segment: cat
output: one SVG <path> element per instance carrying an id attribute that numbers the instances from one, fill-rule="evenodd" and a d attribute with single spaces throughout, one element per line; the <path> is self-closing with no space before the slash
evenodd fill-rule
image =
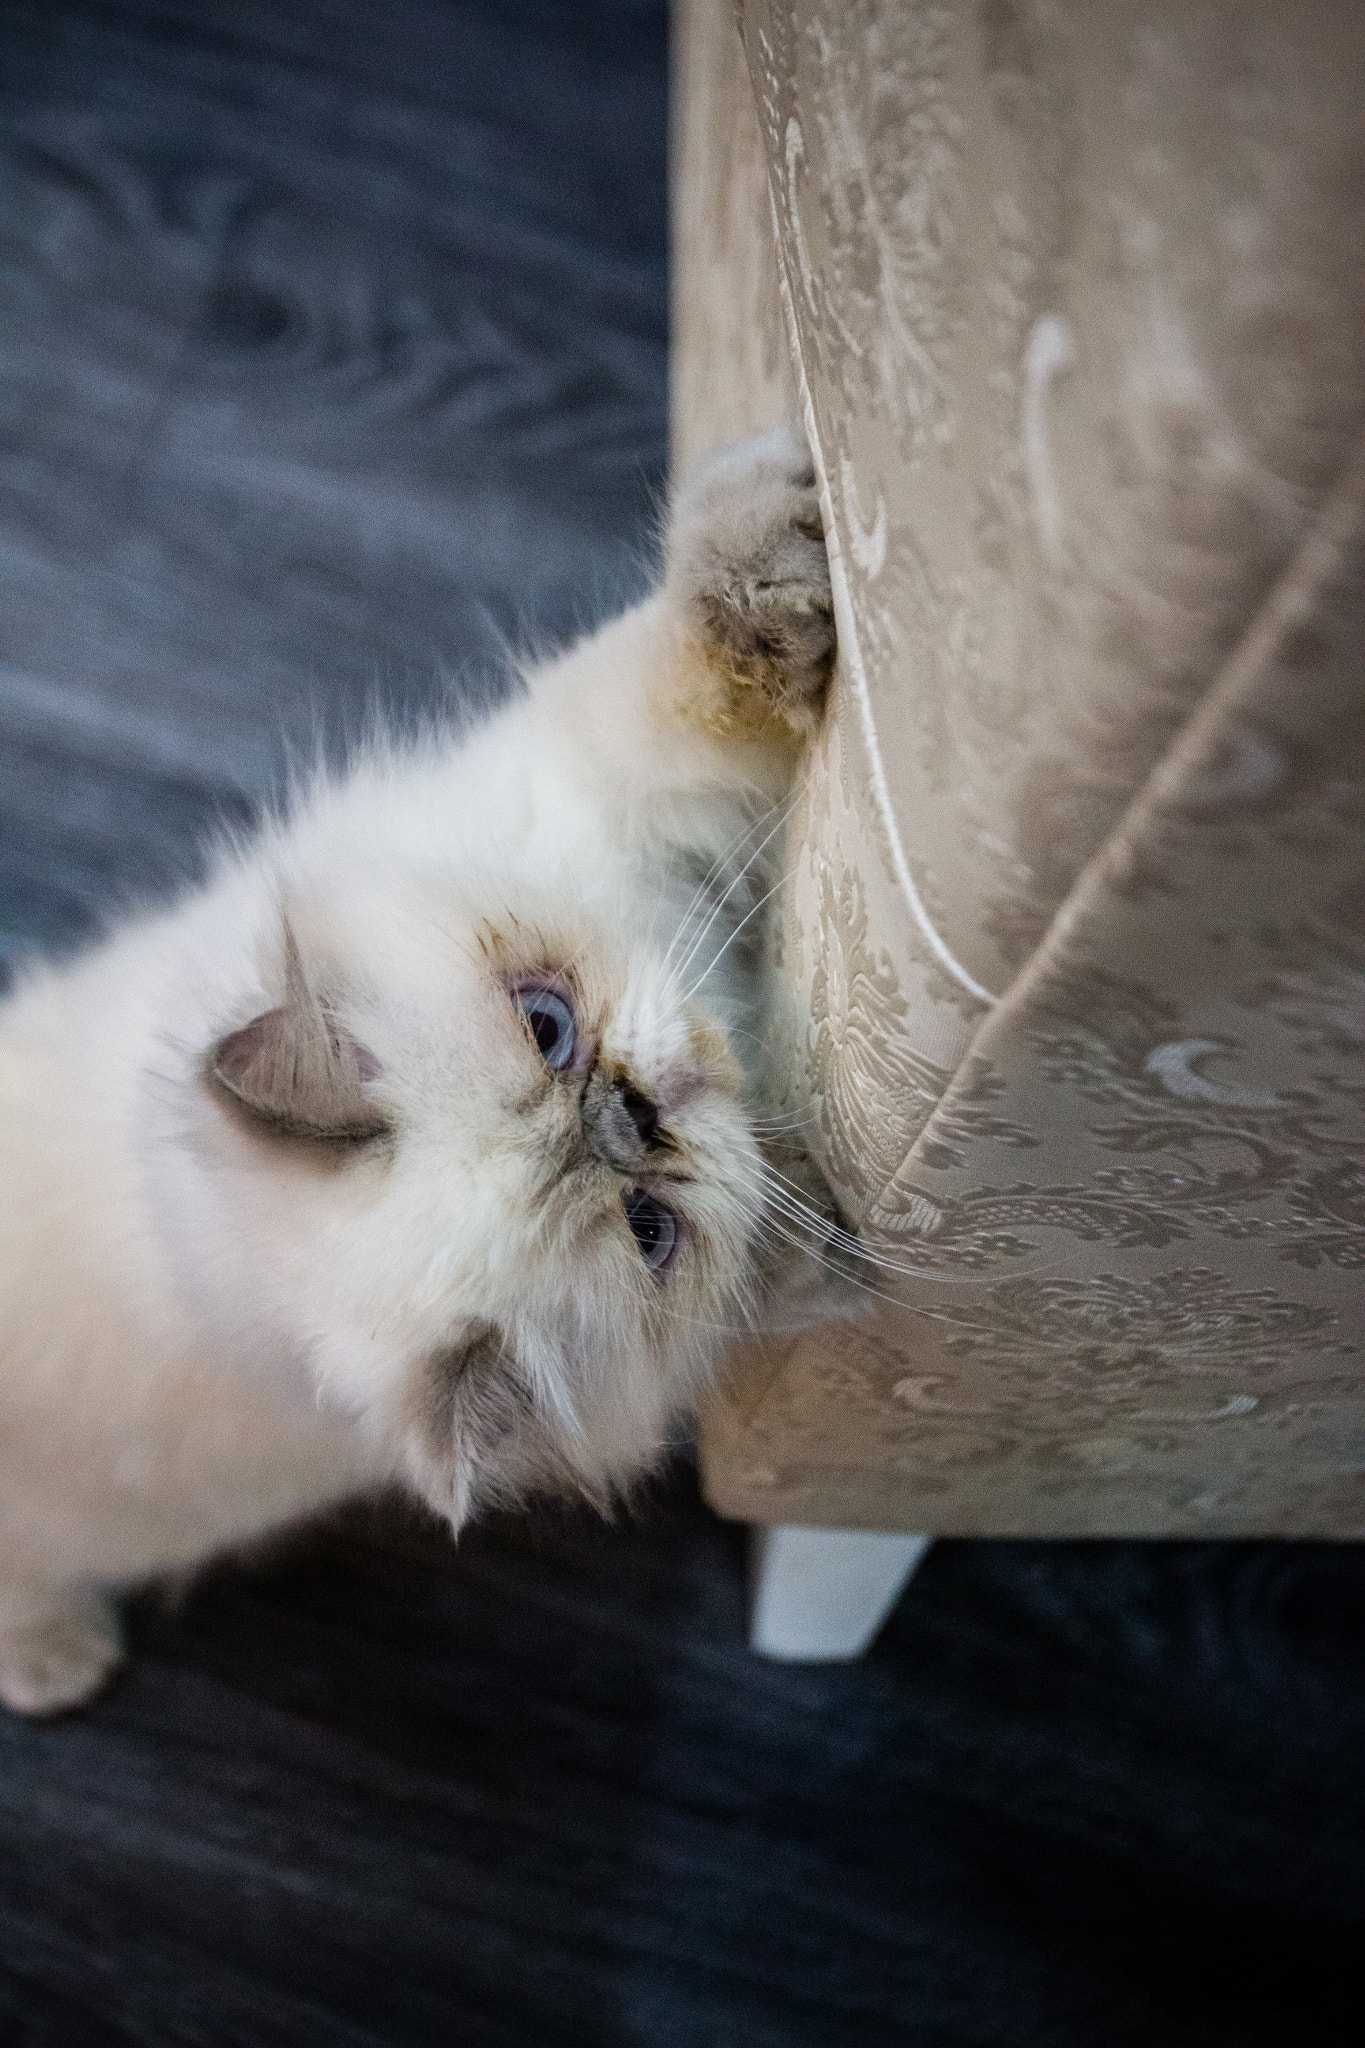
<path id="1" fill-rule="evenodd" d="M 776 1156 L 763 1105 L 762 938 L 798 750 L 817 722 L 836 643 L 815 479 L 800 434 L 786 427 L 715 458 L 672 509 L 658 591 L 525 679 L 525 687 L 473 730 L 372 747 L 217 861 L 207 883 L 171 908 L 143 916 L 74 961 L 31 970 L 0 1013 L 0 1700 L 19 1713 L 48 1714 L 88 1700 L 120 1660 L 115 1594 L 396 1478 L 459 1528 L 481 1505 L 565 1486 L 601 1500 L 649 1465 L 735 1330 L 844 1313 L 852 1274 L 831 1201 L 794 1139 Z"/>

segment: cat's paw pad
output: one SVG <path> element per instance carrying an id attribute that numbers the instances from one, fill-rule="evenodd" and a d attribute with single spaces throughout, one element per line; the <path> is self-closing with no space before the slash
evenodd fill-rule
<path id="1" fill-rule="evenodd" d="M 814 474 L 805 445 L 794 429 L 785 426 L 717 456 L 678 501 L 672 524 L 668 586 L 729 686 L 729 703 L 739 725 L 774 713 L 799 733 L 814 728 L 833 662 L 835 635 L 829 570 Z"/>
<path id="2" fill-rule="evenodd" d="M 35 1717 L 56 1714 L 84 1704 L 104 1686 L 122 1657 L 122 1644 L 116 1618 L 105 1602 L 94 1599 L 65 1602 L 0 1625 L 0 1703 L 14 1712 Z"/>

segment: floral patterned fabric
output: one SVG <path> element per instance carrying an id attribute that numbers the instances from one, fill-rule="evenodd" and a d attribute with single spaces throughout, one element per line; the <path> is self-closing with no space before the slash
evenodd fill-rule
<path id="1" fill-rule="evenodd" d="M 749 1519 L 983 1533 L 1365 1533 L 1365 121 L 1365 13 L 1350 5 L 910 5 L 907 0 L 746 0 L 743 35 L 769 177 L 787 332 L 826 499 L 842 657 L 832 714 L 803 789 L 782 938 L 789 1101 L 805 1113 L 830 1180 L 884 1262 L 875 1319 L 743 1357 L 706 1416 L 702 1460 L 715 1505 Z"/>

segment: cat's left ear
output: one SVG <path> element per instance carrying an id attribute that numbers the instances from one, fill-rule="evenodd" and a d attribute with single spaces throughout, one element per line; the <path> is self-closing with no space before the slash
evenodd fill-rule
<path id="1" fill-rule="evenodd" d="M 305 973 L 294 934 L 287 923 L 284 928 L 285 1002 L 222 1038 L 208 1055 L 207 1070 L 211 1078 L 275 1135 L 316 1139 L 364 1139 L 388 1129 L 388 1119 L 365 1089 L 379 1075 L 378 1061 L 335 1020 Z"/>
<path id="2" fill-rule="evenodd" d="M 478 1481 L 486 1476 L 500 1449 L 504 1452 L 530 1416 L 529 1398 L 504 1333 L 494 1324 L 472 1319 L 453 1342 L 425 1360 L 409 1384 L 403 1418 L 406 1460 L 410 1476 L 431 1506 L 449 1522 L 456 1535 L 473 1513 Z"/>

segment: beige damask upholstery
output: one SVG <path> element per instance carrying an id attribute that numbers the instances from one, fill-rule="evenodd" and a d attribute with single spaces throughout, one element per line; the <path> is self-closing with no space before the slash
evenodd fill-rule
<path id="1" fill-rule="evenodd" d="M 677 35 L 675 404 L 678 460 L 782 410 L 789 367 L 823 483 L 841 649 L 831 712 L 799 793 L 779 969 L 790 1105 L 806 1114 L 830 1181 L 886 1264 L 876 1319 L 740 1356 L 703 1422 L 704 1483 L 721 1512 L 750 1520 L 991 1534 L 1362 1534 L 1365 1526 L 1365 8 L 1351 2 L 744 0 L 742 49 L 723 0 L 686 0 Z"/>

